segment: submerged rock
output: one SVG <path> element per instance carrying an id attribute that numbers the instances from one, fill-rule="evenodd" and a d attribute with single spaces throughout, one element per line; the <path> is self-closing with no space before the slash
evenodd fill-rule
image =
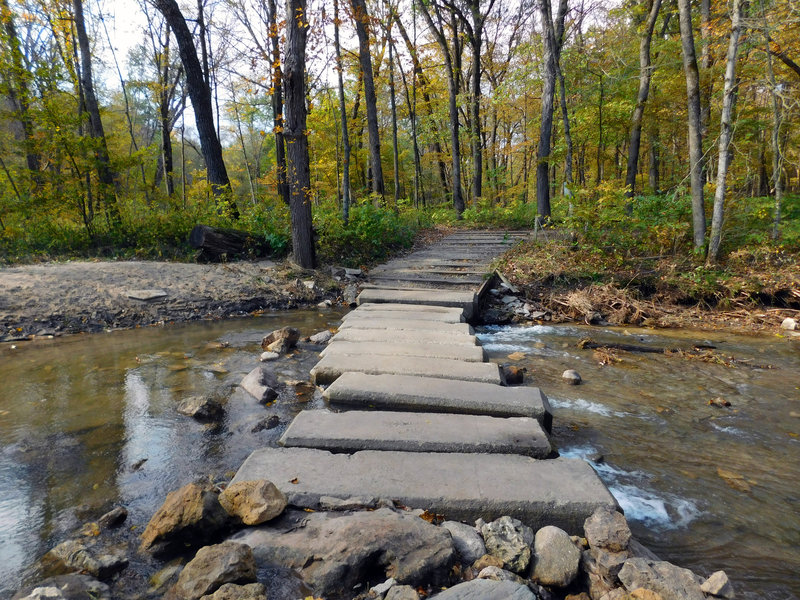
<path id="1" fill-rule="evenodd" d="M 13 596 L 11 600 L 111 600 L 111 592 L 109 586 L 85 574 L 74 573 L 49 578 L 35 584 L 22 588 Z"/>
<path id="2" fill-rule="evenodd" d="M 488 553 L 502 560 L 504 568 L 517 573 L 522 573 L 528 568 L 531 556 L 531 545 L 535 539 L 532 529 L 516 519 L 504 516 L 494 521 L 483 525 L 481 530 Z"/>
<path id="3" fill-rule="evenodd" d="M 178 412 L 184 415 L 189 416 L 199 421 L 212 421 L 217 420 L 223 415 L 224 411 L 222 404 L 216 398 L 209 396 L 193 396 L 182 401 L 178 407 Z"/>
<path id="4" fill-rule="evenodd" d="M 326 344 L 332 339 L 333 335 L 332 331 L 327 330 L 323 330 L 309 337 L 308 341 L 315 344 Z"/>
<path id="5" fill-rule="evenodd" d="M 97 544 L 84 540 L 69 540 L 60 544 L 51 550 L 43 557 L 43 561 L 67 570 L 87 573 L 101 580 L 108 580 L 114 575 L 128 566 L 128 559 L 121 550 L 109 550 L 101 547 Z"/>
<path id="6" fill-rule="evenodd" d="M 287 506 L 287 498 L 272 482 L 265 480 L 235 482 L 227 487 L 219 496 L 219 502 L 229 515 L 238 517 L 244 525 L 258 525 L 279 516 Z"/>
<path id="7" fill-rule="evenodd" d="M 177 597 L 183 600 L 197 600 L 205 595 L 213 593 L 226 583 L 239 584 L 251 583 L 256 581 L 256 572 L 255 563 L 252 551 L 248 545 L 227 541 L 222 543 L 201 548 L 193 559 L 185 566 L 172 590 Z"/>
<path id="8" fill-rule="evenodd" d="M 127 518 L 128 512 L 125 507 L 115 507 L 115 508 L 101 516 L 98 520 L 98 524 L 104 529 L 108 529 L 120 526 Z"/>
<path id="9" fill-rule="evenodd" d="M 299 330 L 293 327 L 285 327 L 273 331 L 263 338 L 261 342 L 261 346 L 263 350 L 273 352 L 280 354 L 284 354 L 295 347 L 300 338 L 300 334 Z"/>
<path id="10" fill-rule="evenodd" d="M 263 366 L 258 366 L 245 376 L 239 385 L 247 392 L 258 400 L 261 404 L 266 404 L 274 400 L 278 395 L 276 390 L 279 384 L 275 376 Z"/>
<path id="11" fill-rule="evenodd" d="M 582 378 L 577 371 L 572 369 L 567 369 L 562 374 L 562 379 L 567 383 L 571 385 L 577 385 L 582 382 Z"/>

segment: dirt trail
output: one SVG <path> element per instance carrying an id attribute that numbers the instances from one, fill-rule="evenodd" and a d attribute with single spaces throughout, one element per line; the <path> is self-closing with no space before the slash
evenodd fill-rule
<path id="1" fill-rule="evenodd" d="M 162 322 L 238 316 L 266 309 L 290 308 L 319 300 L 324 295 L 321 289 L 310 290 L 301 282 L 287 281 L 276 263 L 269 261 L 216 264 L 201 264 L 136 261 L 107 261 L 103 262 L 69 262 L 19 266 L 0 269 L 0 341 L 10 341 L 27 338 L 32 335 L 48 335 L 140 326 Z M 159 290 L 166 293 L 163 297 L 145 300 L 128 297 L 137 290 Z"/>

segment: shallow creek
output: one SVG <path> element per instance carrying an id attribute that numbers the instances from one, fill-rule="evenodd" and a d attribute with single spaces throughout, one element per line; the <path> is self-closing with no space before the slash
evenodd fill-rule
<path id="1" fill-rule="evenodd" d="M 528 384 L 541 386 L 550 397 L 555 413 L 554 439 L 562 455 L 604 459 L 594 466 L 618 498 L 639 538 L 664 558 L 704 573 L 724 568 L 736 584 L 739 597 L 781 599 L 800 598 L 800 439 L 800 367 L 798 345 L 783 339 L 688 332 L 661 332 L 560 326 L 485 328 L 479 334 L 494 360 L 526 366 Z M 262 407 L 240 390 L 230 392 L 224 423 L 214 429 L 176 413 L 176 404 L 185 397 L 233 387 L 254 365 L 262 335 L 273 329 L 290 324 L 306 335 L 337 324 L 342 312 L 332 310 L 277 313 L 254 319 L 186 324 L 0 346 L 0 597 L 5 597 L 36 572 L 30 567 L 44 552 L 115 505 L 125 505 L 131 514 L 118 538 L 131 545 L 168 492 L 202 476 L 216 482 L 228 479 L 254 448 L 274 444 L 293 416 L 302 408 L 324 406 L 320 393 L 298 393 L 290 386 L 272 406 Z M 752 361 L 734 368 L 671 356 L 621 353 L 622 362 L 600 367 L 593 351 L 577 349 L 576 342 L 589 334 L 597 341 L 689 348 L 695 343 L 714 344 L 721 355 Z M 283 380 L 305 380 L 320 348 L 303 343 L 294 357 L 272 363 Z M 128 589 L 142 589 L 155 565 L 132 553 Z M 559 376 L 565 368 L 576 368 L 585 379 L 581 387 L 566 386 Z M 721 396 L 732 402 L 730 409 L 708 406 L 707 400 Z M 259 427 L 270 416 L 280 419 L 276 428 Z M 507 357 L 521 351 L 524 357 L 513 362 Z"/>

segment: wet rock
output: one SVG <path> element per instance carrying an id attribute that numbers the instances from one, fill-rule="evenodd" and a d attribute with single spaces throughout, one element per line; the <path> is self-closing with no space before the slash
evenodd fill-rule
<path id="1" fill-rule="evenodd" d="M 109 586 L 85 574 L 72 573 L 49 578 L 35 584 L 22 588 L 13 596 L 11 600 L 85 600 L 90 598 L 94 600 L 111 600 L 111 592 Z"/>
<path id="2" fill-rule="evenodd" d="M 172 590 L 175 596 L 183 600 L 197 600 L 203 596 L 215 592 L 225 583 L 242 584 L 256 582 L 256 568 L 252 550 L 247 545 L 233 542 L 227 541 L 222 543 L 201 548 L 190 562 L 185 566 Z"/>
<path id="3" fill-rule="evenodd" d="M 278 395 L 277 391 L 278 383 L 274 375 L 262 366 L 258 366 L 245 376 L 239 385 L 262 404 L 266 404 L 274 400 Z"/>
<path id="4" fill-rule="evenodd" d="M 219 502 L 228 514 L 239 518 L 244 525 L 258 525 L 279 516 L 287 506 L 286 496 L 271 482 L 266 480 L 255 480 L 253 481 L 240 481 L 230 485 L 219 495 Z"/>
<path id="5" fill-rule="evenodd" d="M 281 356 L 275 352 L 265 351 L 260 354 L 259 359 L 260 362 L 270 362 L 278 359 Z"/>
<path id="6" fill-rule="evenodd" d="M 280 419 L 278 415 L 271 415 L 266 418 L 261 420 L 251 429 L 251 433 L 255 433 L 266 430 L 272 429 L 276 427 L 280 424 Z"/>
<path id="7" fill-rule="evenodd" d="M 488 554 L 486 554 L 476 560 L 472 565 L 473 569 L 480 571 L 489 566 L 495 566 L 499 568 L 503 568 L 504 562 L 503 560 L 495 556 Z"/>
<path id="8" fill-rule="evenodd" d="M 267 596 L 265 586 L 260 583 L 253 583 L 242 585 L 227 583 L 221 586 L 212 594 L 202 596 L 200 600 L 267 600 Z"/>
<path id="9" fill-rule="evenodd" d="M 163 593 L 169 587 L 171 587 L 177 580 L 177 578 L 181 571 L 183 565 L 182 563 L 178 564 L 173 563 L 161 569 L 152 575 L 149 580 L 149 592 L 156 593 L 154 592 Z"/>
<path id="10" fill-rule="evenodd" d="M 577 371 L 572 369 L 567 369 L 562 374 L 562 379 L 567 383 L 571 385 L 577 385 L 581 383 L 582 379 L 580 375 Z"/>
<path id="11" fill-rule="evenodd" d="M 608 507 L 599 507 L 584 523 L 584 532 L 590 548 L 602 548 L 612 552 L 620 552 L 627 549 L 631 537 L 631 533 L 626 520 L 622 514 Z"/>
<path id="12" fill-rule="evenodd" d="M 451 535 L 455 549 L 463 562 L 469 564 L 473 563 L 486 554 L 486 548 L 483 540 L 474 527 L 455 521 L 445 521 L 440 525 L 449 531 Z"/>
<path id="13" fill-rule="evenodd" d="M 731 402 L 722 397 L 717 397 L 708 401 L 708 406 L 714 406 L 722 408 L 726 408 L 731 406 Z"/>
<path id="14" fill-rule="evenodd" d="M 488 579 L 477 579 L 459 584 L 431 597 L 432 600 L 537 600 L 536 595 L 525 585 L 510 581 L 496 581 Z"/>
<path id="15" fill-rule="evenodd" d="M 526 370 L 525 368 L 512 365 L 505 365 L 502 367 L 506 385 L 522 385 L 524 382 L 524 374 Z"/>
<path id="16" fill-rule="evenodd" d="M 316 304 L 318 305 L 315 305 L 319 308 L 328 308 L 332 306 L 333 303 L 331 299 L 326 299 Z"/>
<path id="17" fill-rule="evenodd" d="M 214 421 L 218 420 L 223 416 L 224 412 L 223 406 L 216 398 L 208 396 L 194 396 L 186 399 L 181 402 L 177 409 L 179 413 L 193 418 L 199 421 Z"/>
<path id="18" fill-rule="evenodd" d="M 787 317 L 782 321 L 781 325 L 781 329 L 793 331 L 798 329 L 798 324 L 797 320 L 793 318 Z"/>
<path id="19" fill-rule="evenodd" d="M 290 327 L 285 327 L 273 331 L 263 338 L 261 342 L 261 346 L 263 350 L 283 354 L 295 347 L 300 338 L 300 332 L 296 328 Z"/>
<path id="20" fill-rule="evenodd" d="M 481 570 L 478 575 L 478 579 L 489 579 L 497 581 L 512 581 L 517 583 L 524 584 L 525 580 L 516 574 L 504 569 L 494 566 L 488 566 Z"/>
<path id="21" fill-rule="evenodd" d="M 268 524 L 242 531 L 230 539 L 251 545 L 259 565 L 272 564 L 296 570 L 317 595 L 325 597 L 351 593 L 355 585 L 373 581 L 378 577 L 393 578 L 402 584 L 417 585 L 430 582 L 436 583 L 446 576 L 456 557 L 450 534 L 445 530 L 408 513 L 398 513 L 386 507 L 373 511 L 336 513 L 289 511 L 281 518 Z"/>
<path id="22" fill-rule="evenodd" d="M 128 510 L 124 507 L 115 507 L 115 508 L 101 516 L 98 520 L 98 524 L 104 529 L 111 529 L 120 526 L 126 519 L 128 515 Z"/>
<path id="23" fill-rule="evenodd" d="M 333 335 L 332 331 L 327 330 L 323 330 L 309 337 L 308 341 L 315 344 L 326 344 L 332 339 Z"/>
<path id="24" fill-rule="evenodd" d="M 43 558 L 44 563 L 70 571 L 84 572 L 101 580 L 107 580 L 128 566 L 128 560 L 121 550 L 110 551 L 90 542 L 82 540 L 68 540 L 51 549 Z"/>
<path id="25" fill-rule="evenodd" d="M 517 573 L 522 573 L 528 568 L 531 556 L 531 545 L 534 540 L 533 530 L 517 520 L 508 516 L 504 516 L 499 519 L 484 525 L 481 529 L 488 553 L 504 561 L 503 567 Z"/>
<path id="26" fill-rule="evenodd" d="M 207 543 L 221 533 L 228 524 L 228 515 L 219 502 L 217 494 L 210 489 L 199 484 L 192 483 L 168 494 L 164 502 L 150 520 L 141 538 L 140 551 L 161 555 L 185 549 L 186 545 L 196 547 Z"/>
<path id="27" fill-rule="evenodd" d="M 533 549 L 533 565 L 533 579 L 542 585 L 558 587 L 566 587 L 577 577 L 581 553 L 564 530 L 553 526 L 546 526 L 536 532 Z"/>
<path id="28" fill-rule="evenodd" d="M 619 573 L 619 578 L 627 590 L 631 591 L 637 588 L 645 588 L 661 595 L 664 600 L 704 600 L 704 595 L 700 586 L 700 578 L 690 571 L 676 566 L 665 561 L 653 561 L 641 558 L 631 558 L 626 561 Z"/>
<path id="29" fill-rule="evenodd" d="M 394 585 L 387 593 L 384 600 L 420 600 L 419 594 L 417 592 L 412 586 L 406 585 Z"/>
<path id="30" fill-rule="evenodd" d="M 705 593 L 716 597 L 727 598 L 735 598 L 735 593 L 727 575 L 724 571 L 718 571 L 713 573 L 710 577 L 703 582 L 700 589 Z"/>
<path id="31" fill-rule="evenodd" d="M 355 284 L 349 284 L 344 288 L 342 295 L 342 301 L 345 306 L 355 307 L 357 304 L 358 290 L 358 286 Z"/>

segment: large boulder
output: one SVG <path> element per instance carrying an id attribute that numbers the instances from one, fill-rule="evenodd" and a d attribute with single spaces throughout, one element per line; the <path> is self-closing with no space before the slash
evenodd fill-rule
<path id="1" fill-rule="evenodd" d="M 66 540 L 51 550 L 43 557 L 43 561 L 57 568 L 69 571 L 74 571 L 86 573 L 101 580 L 107 580 L 128 566 L 128 560 L 122 549 L 107 549 L 87 540 Z"/>
<path id="2" fill-rule="evenodd" d="M 93 600 L 111 600 L 111 592 L 109 586 L 85 574 L 72 573 L 49 578 L 19 590 L 12 598 L 12 600 L 85 600 L 89 598 Z"/>
<path id="3" fill-rule="evenodd" d="M 203 596 L 213 593 L 226 583 L 239 584 L 252 583 L 256 581 L 256 568 L 252 550 L 248 545 L 227 541 L 222 543 L 201 548 L 194 557 L 183 569 L 172 591 L 174 595 L 183 600 L 197 600 Z"/>
<path id="4" fill-rule="evenodd" d="M 246 375 L 239 384 L 244 390 L 257 399 L 259 403 L 266 404 L 276 399 L 278 395 L 277 389 L 279 385 L 276 377 L 266 367 L 259 365 Z"/>
<path id="5" fill-rule="evenodd" d="M 529 565 L 531 556 L 531 545 L 535 539 L 532 529 L 516 519 L 504 516 L 494 521 L 485 524 L 480 528 L 486 545 L 487 553 L 496 557 L 503 561 L 505 569 L 518 573 L 522 573 L 526 571 Z"/>
<path id="6" fill-rule="evenodd" d="M 502 581 L 497 581 L 489 579 L 476 579 L 471 581 L 459 584 L 431 597 L 431 600 L 537 600 L 537 596 L 525 585 L 506 580 Z"/>
<path id="7" fill-rule="evenodd" d="M 534 556 L 533 579 L 544 586 L 565 587 L 572 583 L 578 573 L 580 563 L 581 553 L 564 530 L 553 526 L 546 526 L 537 531 L 534 542 Z"/>
<path id="8" fill-rule="evenodd" d="M 244 525 L 258 525 L 279 516 L 287 506 L 286 496 L 269 480 L 237 481 L 229 486 L 219 495 L 219 502 L 229 515 L 238 517 Z"/>
<path id="9" fill-rule="evenodd" d="M 273 352 L 280 354 L 284 354 L 295 347 L 300 337 L 300 332 L 296 328 L 290 327 L 284 327 L 270 333 L 262 339 L 261 344 L 263 350 Z"/>
<path id="10" fill-rule="evenodd" d="M 316 594 L 325 597 L 351 594 L 354 586 L 392 578 L 401 584 L 419 585 L 430 582 L 438 582 L 445 578 L 456 557 L 450 534 L 445 530 L 408 513 L 398 513 L 386 507 L 374 511 L 356 512 L 315 512 L 287 511 L 281 518 L 256 528 L 246 529 L 230 539 L 252 546 L 258 565 L 269 564 L 295 569 Z"/>
<path id="11" fill-rule="evenodd" d="M 585 536 L 591 548 L 602 548 L 611 552 L 621 552 L 627 550 L 631 535 L 626 519 L 622 514 L 609 507 L 599 507 L 584 523 L 584 530 Z"/>
<path id="12" fill-rule="evenodd" d="M 702 579 L 689 570 L 674 565 L 665 561 L 654 561 L 642 558 L 631 558 L 626 561 L 619 573 L 619 579 L 628 591 L 632 591 L 638 588 L 644 588 L 660 594 L 664 600 L 704 600 L 705 596 L 701 588 Z"/>
<path id="13" fill-rule="evenodd" d="M 219 502 L 217 493 L 208 488 L 196 483 L 191 483 L 167 495 L 165 501 L 152 517 L 141 537 L 140 551 L 160 555 L 185 550 L 185 546 L 199 547 L 216 538 L 224 530 L 228 523 L 228 515 Z"/>
<path id="14" fill-rule="evenodd" d="M 486 548 L 483 540 L 474 527 L 457 521 L 444 521 L 441 526 L 449 531 L 452 537 L 455 548 L 463 563 L 472 564 L 486 553 Z"/>

